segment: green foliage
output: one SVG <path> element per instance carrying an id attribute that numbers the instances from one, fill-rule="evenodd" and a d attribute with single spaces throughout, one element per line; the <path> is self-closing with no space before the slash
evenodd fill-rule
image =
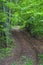
<path id="1" fill-rule="evenodd" d="M 27 61 L 25 65 L 33 65 L 33 62 L 32 61 L 28 61 L 28 63 Z"/>
<path id="2" fill-rule="evenodd" d="M 23 28 L 28 28 L 26 29 L 30 30 L 31 33 L 37 35 L 43 35 L 43 0 L 39 1 L 41 0 L 35 1 L 37 0 L 31 0 L 33 1 L 29 0 L 21 0 L 23 1 L 19 0 L 17 2 L 13 1 L 15 2 L 9 2 L 5 3 L 6 7 L 7 7 L 13 11 L 12 15 L 11 13 L 12 17 L 9 19 L 14 22 L 13 23 L 13 24 L 17 24 L 22 25 Z"/>
<path id="3" fill-rule="evenodd" d="M 10 64 L 13 65 L 15 65 L 15 63 Z"/>
<path id="4" fill-rule="evenodd" d="M 7 23 L 8 15 L 6 13 L 4 5 L 4 2 L 1 0 L 0 3 L 1 3 L 0 8 L 1 6 L 0 13 L 0 48 L 2 46 L 3 47 L 7 47 L 7 43 L 11 43 L 9 42 L 10 38 L 9 35 L 9 31 L 10 25 L 8 21 Z"/>
<path id="5" fill-rule="evenodd" d="M 0 36 L 2 31 L 4 34 L 4 38 L 5 36 L 7 40 L 8 42 L 9 33 L 10 27 L 13 25 L 20 25 L 21 27 L 29 30 L 31 34 L 38 35 L 43 35 L 43 0 L 36 0 L 38 1 L 34 0 L 15 0 L 17 1 L 14 0 L 10 1 L 10 2 L 6 0 L 0 0 Z M 2 4 L 4 7 L 5 11 L 5 12 L 2 10 Z M 3 34 L 0 38 L 0 40 L 2 36 L 3 38 Z M 7 38 L 6 36 L 7 34 L 8 36 Z M 2 3 L 3 3 L 5 4 L 3 5 Z M 7 21 L 8 19 L 8 23 Z M 10 23 L 11 23 L 11 24 L 10 25 Z M 7 33 L 6 34 L 6 32 L 7 32 Z"/>
<path id="6" fill-rule="evenodd" d="M 0 51 L 0 60 L 1 60 L 5 57 L 13 56 L 12 55 L 12 51 L 11 53 L 12 49 L 12 48 L 7 47 L 9 48 L 4 49 L 6 48 L 1 48 Z"/>
<path id="7" fill-rule="evenodd" d="M 13 10 L 12 18 L 9 19 L 14 22 L 13 23 L 13 24 L 17 24 L 22 25 L 22 27 L 27 29 L 30 30 L 31 33 L 37 35 L 43 35 L 43 0 L 39 1 L 41 0 L 35 1 L 37 0 L 31 0 L 33 1 L 29 0 L 18 0 L 17 2 L 13 1 L 15 2 L 8 2 L 6 3 L 6 7 L 7 7 L 12 10 Z"/>
<path id="8" fill-rule="evenodd" d="M 36 1 L 32 0 L 33 1 L 27 0 L 28 1 L 24 0 L 26 1 L 22 2 L 23 3 L 22 6 L 22 12 L 21 12 L 23 23 L 24 28 L 26 28 L 33 34 L 40 35 L 38 34 L 43 35 L 43 6 L 42 8 L 43 4 L 43 1 L 41 0 L 42 1 L 38 0 L 39 1 L 34 0 Z"/>
<path id="9" fill-rule="evenodd" d="M 39 54 L 38 56 L 39 60 L 39 65 L 43 65 L 43 54 Z"/>

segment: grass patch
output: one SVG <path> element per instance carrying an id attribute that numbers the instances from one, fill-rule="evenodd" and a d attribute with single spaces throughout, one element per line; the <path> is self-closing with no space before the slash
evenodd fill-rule
<path id="1" fill-rule="evenodd" d="M 0 60 L 7 56 L 10 56 L 11 54 L 11 52 L 12 48 L 1 48 L 0 51 Z"/>
<path id="2" fill-rule="evenodd" d="M 15 65 L 15 63 L 10 64 L 13 65 Z"/>
<path id="3" fill-rule="evenodd" d="M 12 42 L 8 44 L 8 46 L 9 47 L 5 48 L 0 47 L 0 60 L 5 59 L 3 58 L 8 57 L 12 55 L 12 49 L 15 48 L 14 42 L 15 43 L 13 39 L 11 37 L 12 41 Z"/>
<path id="4" fill-rule="evenodd" d="M 33 65 L 33 60 L 32 59 L 28 59 L 26 56 L 22 56 L 20 60 L 17 62 L 12 63 L 11 65 Z"/>
<path id="5" fill-rule="evenodd" d="M 25 64 L 26 65 L 33 65 L 33 61 L 32 60 L 28 60 Z"/>
<path id="6" fill-rule="evenodd" d="M 43 65 L 43 54 L 40 54 L 38 55 L 39 59 L 39 65 Z"/>

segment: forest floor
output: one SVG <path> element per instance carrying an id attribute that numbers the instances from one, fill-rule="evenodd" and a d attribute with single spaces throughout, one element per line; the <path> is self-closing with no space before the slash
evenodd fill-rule
<path id="1" fill-rule="evenodd" d="M 26 31 L 18 30 L 13 30 L 12 33 L 12 37 L 14 41 L 15 39 L 14 46 L 15 44 L 15 48 L 12 49 L 12 55 L 8 57 L 4 58 L 5 59 L 0 61 L 0 65 L 16 65 L 14 64 L 19 65 L 26 65 L 25 63 L 27 60 L 25 59 L 32 60 L 33 64 L 31 65 L 38 65 L 39 63 L 39 59 L 38 55 L 41 54 L 43 54 L 43 41 L 37 40 L 36 39 L 31 37 Z M 30 65 L 28 63 L 27 65 Z M 42 61 L 43 63 L 43 58 Z"/>

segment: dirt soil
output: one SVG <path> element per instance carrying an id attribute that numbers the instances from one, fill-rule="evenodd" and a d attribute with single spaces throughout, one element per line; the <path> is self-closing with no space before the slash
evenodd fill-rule
<path id="1" fill-rule="evenodd" d="M 12 36 L 15 41 L 14 43 L 16 47 L 14 48 L 13 48 L 12 52 L 12 56 L 8 57 L 7 57 L 3 60 L 0 61 L 0 65 L 11 65 L 11 63 L 16 62 L 17 62 L 22 58 L 20 57 L 25 56 L 29 59 L 32 59 L 34 61 L 33 65 L 38 65 L 39 59 L 38 58 L 38 54 L 42 54 L 41 53 L 43 54 L 43 41 L 41 42 L 40 40 L 36 40 L 36 39 L 31 37 L 28 33 L 28 32 L 20 30 L 13 30 L 12 32 Z M 21 65 L 24 65 L 22 62 Z"/>

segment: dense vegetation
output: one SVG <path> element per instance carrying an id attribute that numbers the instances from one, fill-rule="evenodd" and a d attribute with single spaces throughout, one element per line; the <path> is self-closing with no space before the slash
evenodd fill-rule
<path id="1" fill-rule="evenodd" d="M 10 50 L 11 50 L 11 48 L 7 48 L 7 47 L 9 47 L 9 43 L 11 46 L 12 40 L 11 40 L 11 29 L 12 29 L 12 26 L 20 26 L 20 29 L 25 29 L 28 30 L 29 33 L 33 36 L 37 36 L 37 37 L 39 36 L 39 37 L 43 37 L 43 0 L 0 0 L 0 51 L 1 53 L 0 53 L 0 59 L 2 55 L 2 57 L 5 56 L 6 53 L 6 56 L 9 55 L 8 53 L 12 54 L 11 53 Z M 32 63 L 31 62 L 29 63 L 29 62 L 26 62 L 26 64 L 25 65 L 29 65 L 30 64 L 31 65 Z M 42 58 L 43 59 L 43 54 L 39 58 Z M 4 47 L 3 49 L 2 47 Z M 2 51 L 2 50 L 4 50 Z M 3 51 L 5 51 L 3 52 Z M 5 48 L 6 48 L 6 49 Z M 13 65 L 13 64 L 12 64 Z"/>
<path id="2" fill-rule="evenodd" d="M 21 27 L 26 29 L 29 30 L 30 33 L 36 35 L 43 35 L 43 0 L 39 1 L 41 0 L 36 0 L 38 1 L 34 0 L 30 1 L 32 0 L 16 0 L 18 1 L 13 0 L 15 1 L 11 0 L 10 1 L 4 0 L 0 0 L 0 16 L 1 14 L 0 19 L 0 41 L 2 42 L 3 39 L 4 43 L 8 43 L 9 38 L 8 40 L 9 36 L 9 30 L 10 30 L 12 25 L 20 25 Z"/>
<path id="3" fill-rule="evenodd" d="M 14 24 L 18 24 L 23 26 L 21 27 L 28 28 L 28 30 L 32 33 L 36 35 L 37 34 L 38 35 L 40 35 L 38 34 L 43 35 L 43 1 L 42 0 L 40 1 L 41 0 L 35 1 L 37 0 L 33 1 L 35 0 L 30 1 L 30 0 L 29 1 L 27 0 L 24 1 L 20 1 L 12 3 L 14 2 L 8 2 L 6 3 L 6 7 L 7 7 L 12 10 L 12 15 L 11 13 L 12 17 L 9 19 L 14 22 L 12 23 Z"/>
<path id="4" fill-rule="evenodd" d="M 9 33 L 11 26 L 10 21 L 8 17 L 11 16 L 6 13 L 8 11 L 9 13 L 10 9 L 9 11 L 5 6 L 5 1 L 7 0 L 1 0 L 0 3 L 0 48 L 2 46 L 3 47 L 7 47 L 9 42 L 10 42 L 10 31 Z"/>

